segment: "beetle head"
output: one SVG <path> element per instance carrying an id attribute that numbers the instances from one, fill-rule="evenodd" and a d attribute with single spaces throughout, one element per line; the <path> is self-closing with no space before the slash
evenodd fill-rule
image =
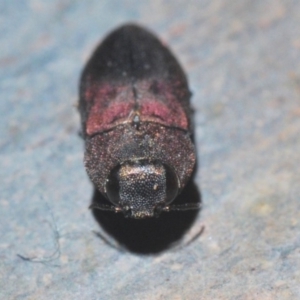
<path id="1" fill-rule="evenodd" d="M 138 219 L 149 217 L 158 216 L 162 209 L 172 202 L 178 193 L 180 185 L 178 178 L 174 171 L 168 166 L 159 162 L 154 162 L 146 160 L 139 160 L 137 161 L 129 161 L 116 166 L 111 172 L 107 180 L 106 189 L 106 194 L 108 198 L 116 207 L 124 213 L 126 217 L 130 217 Z"/>

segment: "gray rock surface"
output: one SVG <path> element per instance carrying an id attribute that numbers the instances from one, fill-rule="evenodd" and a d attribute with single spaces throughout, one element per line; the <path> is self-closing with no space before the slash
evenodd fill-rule
<path id="1" fill-rule="evenodd" d="M 281 0 L 149 1 L 85 1 L 53 0 L 9 1 L 1 0 L 0 5 L 0 115 L 0 183 L 0 299 L 266 299 L 300 299 L 300 138 L 300 2 L 296 0 Z M 148 254 L 114 248 L 95 235 L 92 231 L 101 232 L 113 245 L 119 241 L 101 227 L 88 209 L 94 191 L 83 168 L 83 143 L 79 136 L 79 116 L 76 109 L 80 73 L 91 52 L 108 31 L 127 21 L 139 22 L 157 33 L 172 49 L 181 62 L 188 76 L 193 95 L 199 167 L 194 181 L 201 192 L 203 208 L 183 234 L 180 244 L 154 254 Z M 17 254 L 36 259 L 29 261 L 22 260 Z M 158 231 L 151 236 L 155 239 L 162 233 Z M 204 225 L 202 234 L 189 243 L 201 230 Z M 132 230 L 132 239 L 140 239 Z M 182 217 L 176 215 L 179 224 Z"/>

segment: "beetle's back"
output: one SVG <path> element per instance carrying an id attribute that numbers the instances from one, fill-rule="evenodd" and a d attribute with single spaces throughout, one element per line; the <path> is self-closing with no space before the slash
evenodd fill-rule
<path id="1" fill-rule="evenodd" d="M 131 117 L 138 116 L 138 120 L 142 122 L 155 122 L 170 127 L 177 127 L 187 131 L 191 128 L 189 101 L 190 94 L 188 88 L 186 78 L 180 66 L 172 54 L 159 40 L 146 30 L 134 25 L 125 25 L 111 33 L 96 50 L 89 61 L 82 74 L 80 92 L 80 109 L 82 117 L 84 134 L 89 136 L 109 130 L 117 125 L 132 121 Z"/>
<path id="2" fill-rule="evenodd" d="M 174 57 L 171 53 L 156 37 L 146 30 L 136 25 L 125 25 L 112 32 L 102 43 L 96 50 L 87 65 L 83 73 L 83 82 L 87 75 L 92 76 L 94 80 L 107 81 L 119 81 L 124 84 L 127 81 L 133 81 L 154 78 L 159 78 L 167 80 L 180 80 L 186 83 L 184 73 Z"/>

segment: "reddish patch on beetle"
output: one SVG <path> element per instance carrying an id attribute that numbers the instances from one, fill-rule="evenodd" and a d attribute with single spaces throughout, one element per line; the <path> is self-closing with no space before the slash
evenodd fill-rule
<path id="1" fill-rule="evenodd" d="M 132 104 L 128 103 L 111 103 L 107 109 L 103 110 L 101 108 L 102 104 L 98 102 L 92 107 L 87 123 L 87 134 L 90 135 L 108 130 L 118 124 L 114 123 L 118 123 L 128 117 L 132 108 Z"/>
<path id="2" fill-rule="evenodd" d="M 111 85 L 105 84 L 96 90 L 94 87 L 94 91 L 88 93 L 93 96 L 87 100 L 91 103 L 91 106 L 86 125 L 86 134 L 91 135 L 108 130 L 112 128 L 117 125 L 120 121 L 126 119 L 130 114 L 135 104 L 133 93 L 130 87 L 126 86 L 122 87 L 112 87 Z"/>
<path id="3" fill-rule="evenodd" d="M 167 83 L 161 82 L 156 83 L 155 87 L 147 81 L 145 81 L 137 84 L 137 89 L 141 91 L 141 96 L 138 100 L 140 117 L 141 121 L 147 121 L 156 120 L 156 122 L 169 127 L 175 127 L 183 129 L 188 131 L 188 120 L 185 112 L 182 107 L 181 103 L 179 102 L 173 85 Z"/>
<path id="4" fill-rule="evenodd" d="M 85 94 L 87 102 L 91 104 L 86 126 L 86 132 L 88 136 L 108 130 L 120 124 L 131 123 L 134 116 L 138 115 L 141 122 L 152 122 L 161 124 L 170 127 L 175 127 L 188 130 L 188 120 L 186 114 L 176 96 L 172 85 L 161 82 L 156 84 L 154 89 L 152 84 L 148 80 L 135 83 L 136 95 L 134 94 L 132 85 L 120 86 L 114 86 L 107 84 L 102 84 L 100 88 L 88 89 Z"/>
<path id="5" fill-rule="evenodd" d="M 160 123 L 169 127 L 176 127 L 184 129 L 187 129 L 187 120 L 183 111 L 179 105 L 177 106 L 169 107 L 163 103 L 159 103 L 158 101 L 152 102 L 151 100 L 147 101 L 146 99 L 143 103 L 140 108 L 140 117 L 141 121 L 155 121 L 152 119 L 158 119 L 156 123 Z"/>

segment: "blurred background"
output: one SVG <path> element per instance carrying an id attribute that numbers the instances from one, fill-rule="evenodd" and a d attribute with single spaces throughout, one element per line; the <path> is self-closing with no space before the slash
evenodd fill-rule
<path id="1" fill-rule="evenodd" d="M 299 171 L 300 151 L 300 2 L 296 0 L 230 0 L 126 1 L 16 0 L 0 0 L 0 163 L 0 299 L 300 299 L 300 175 Z M 162 221 L 139 224 L 122 224 L 120 220 L 111 221 L 115 216 L 110 213 L 95 217 L 88 207 L 96 195 L 83 167 L 83 140 L 79 137 L 80 121 L 76 106 L 78 99 L 78 83 L 81 71 L 93 50 L 108 32 L 127 22 L 136 22 L 153 31 L 172 49 L 188 76 L 195 113 L 195 136 L 199 162 L 193 186 L 184 197 L 200 197 L 204 208 L 197 214 L 164 215 Z"/>

